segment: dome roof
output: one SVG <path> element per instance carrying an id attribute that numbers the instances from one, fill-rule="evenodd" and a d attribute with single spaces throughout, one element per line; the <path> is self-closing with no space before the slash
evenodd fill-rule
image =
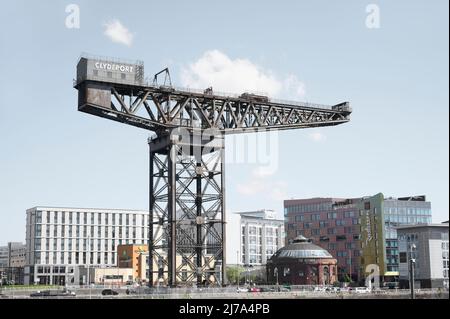
<path id="1" fill-rule="evenodd" d="M 284 247 L 280 249 L 274 254 L 272 258 L 333 258 L 333 256 L 326 250 L 312 243 L 312 240 L 306 238 L 300 235 L 294 239 L 291 243 Z"/>

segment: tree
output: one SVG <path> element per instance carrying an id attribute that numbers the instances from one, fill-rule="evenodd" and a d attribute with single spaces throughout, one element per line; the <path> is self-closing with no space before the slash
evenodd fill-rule
<path id="1" fill-rule="evenodd" d="M 228 280 L 230 284 L 237 284 L 238 277 L 240 279 L 245 270 L 242 267 L 238 266 L 228 266 L 226 269 L 226 273 Z"/>

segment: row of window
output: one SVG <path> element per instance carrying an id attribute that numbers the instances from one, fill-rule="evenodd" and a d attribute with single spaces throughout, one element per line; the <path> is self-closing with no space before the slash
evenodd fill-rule
<path id="1" fill-rule="evenodd" d="M 99 251 L 103 250 L 106 251 L 110 250 L 114 251 L 117 243 L 120 245 L 128 243 L 139 244 L 143 244 L 145 240 L 143 239 L 139 240 L 133 239 L 119 239 L 116 243 L 116 239 L 110 240 L 98 240 L 76 239 L 59 239 L 53 239 L 52 250 L 54 251 L 63 250 L 89 250 L 93 251 L 96 249 Z M 35 240 L 34 250 L 38 251 L 42 249 L 41 240 Z M 50 251 L 50 238 L 47 238 L 45 242 L 45 250 Z"/>
<path id="2" fill-rule="evenodd" d="M 332 204 L 333 203 L 329 202 L 327 203 L 307 204 L 294 205 L 290 205 L 285 208 L 286 209 L 288 213 L 296 213 L 300 212 L 300 213 L 304 212 L 323 211 L 331 210 L 332 208 Z"/>
<path id="3" fill-rule="evenodd" d="M 360 231 L 360 227 L 358 226 L 349 226 L 343 228 L 343 233 L 348 234 L 359 233 Z M 310 225 L 305 225 L 308 223 L 305 223 L 304 227 L 299 227 L 296 231 L 297 236 L 302 235 L 306 232 L 303 230 L 307 230 L 310 229 Z M 322 234 L 325 234 L 324 229 L 320 229 L 314 228 L 312 229 L 311 230 L 311 235 L 314 236 L 318 236 Z M 330 235 L 334 235 L 338 233 L 338 228 L 327 228 L 327 234 Z M 294 230 L 295 228 L 293 227 L 288 227 L 289 230 Z"/>
<path id="4" fill-rule="evenodd" d="M 389 223 L 410 224 L 415 224 L 419 223 L 422 224 L 431 223 L 431 216 L 408 216 L 400 215 L 402 216 L 392 215 L 385 215 L 385 221 Z"/>
<path id="5" fill-rule="evenodd" d="M 386 207 L 386 205 L 385 204 L 384 212 L 387 216 L 387 214 L 394 215 L 427 215 L 431 216 L 431 208 L 415 207 Z"/>
<path id="6" fill-rule="evenodd" d="M 45 237 L 67 237 L 90 237 L 94 238 L 99 237 L 99 238 L 110 237 L 115 238 L 117 234 L 119 238 L 120 237 L 131 237 L 136 238 L 139 231 L 142 238 L 146 238 L 147 227 L 136 227 L 116 226 L 71 226 L 62 225 L 56 226 L 57 225 L 49 226 L 45 227 Z M 42 224 L 36 224 L 34 237 L 42 237 Z"/>
<path id="7" fill-rule="evenodd" d="M 329 219 L 338 219 L 337 222 L 340 221 L 345 222 L 341 219 L 344 218 L 351 218 L 355 217 L 355 212 L 353 211 L 348 211 L 341 213 L 335 212 L 331 212 L 327 213 L 326 218 Z M 321 214 L 300 214 L 294 216 L 294 220 L 297 222 L 308 221 L 319 221 L 324 219 L 326 219 L 321 217 Z"/>
<path id="8" fill-rule="evenodd" d="M 88 220 L 90 220 L 90 224 L 105 224 L 118 225 L 122 225 L 125 221 L 125 225 L 131 225 L 135 226 L 139 224 L 141 226 L 147 225 L 148 219 L 148 215 L 124 213 L 102 213 L 60 212 L 56 211 L 52 212 L 48 211 L 36 211 L 35 218 L 35 223 L 42 223 L 44 214 L 47 225 L 53 222 L 55 224 L 59 223 L 63 224 L 67 223 L 72 224 L 88 224 Z"/>
<path id="9" fill-rule="evenodd" d="M 50 253 L 46 252 L 42 252 L 42 260 L 41 258 L 41 254 L 35 254 L 35 264 L 40 264 L 43 262 L 48 265 L 51 261 L 54 264 L 67 264 L 71 265 L 75 264 L 104 265 L 102 264 L 110 265 L 114 265 L 116 258 L 116 253 L 112 252 L 112 253 L 105 252 L 96 254 L 96 259 L 94 259 L 94 252 L 88 253 L 84 252 L 68 253 L 61 252 L 58 254 L 53 253 L 52 260 L 50 260 Z"/>
<path id="10" fill-rule="evenodd" d="M 107 71 L 106 74 L 107 78 L 111 78 L 113 77 L 113 73 L 111 71 Z M 126 78 L 126 74 L 124 73 L 120 73 L 120 76 L 122 80 L 125 80 Z M 93 70 L 93 75 L 95 76 L 99 76 L 99 74 L 98 70 Z"/>

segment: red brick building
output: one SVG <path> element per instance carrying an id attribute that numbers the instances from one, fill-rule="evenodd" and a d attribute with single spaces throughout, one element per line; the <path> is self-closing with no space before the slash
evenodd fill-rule
<path id="1" fill-rule="evenodd" d="M 358 281 L 361 273 L 361 234 L 357 199 L 319 198 L 313 198 L 309 199 L 303 199 L 285 200 L 284 205 L 286 237 L 286 244 L 295 238 L 300 235 L 311 238 L 314 243 L 328 251 L 333 257 L 337 259 L 338 267 L 338 278 L 341 282 L 347 277 L 351 277 L 353 281 Z"/>
<path id="2" fill-rule="evenodd" d="M 309 285 L 330 285 L 337 281 L 337 260 L 326 250 L 312 243 L 312 241 L 302 236 L 299 236 L 286 246 L 280 249 L 268 260 L 266 265 L 267 275 L 267 281 L 272 284 Z"/>

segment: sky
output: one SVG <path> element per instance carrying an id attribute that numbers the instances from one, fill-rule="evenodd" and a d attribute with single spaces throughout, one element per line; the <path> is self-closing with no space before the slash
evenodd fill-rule
<path id="1" fill-rule="evenodd" d="M 62 1 L 3 1 L 0 19 L 0 245 L 13 241 L 25 241 L 25 209 L 40 206 L 148 209 L 148 131 L 114 122 L 77 111 L 77 91 L 71 86 L 80 53 L 143 60 L 147 77 L 169 66 L 174 85 L 203 89 L 211 85 L 219 91 L 241 93 L 247 90 L 261 92 L 277 98 L 333 105 L 348 100 L 353 108 L 350 123 L 333 127 L 227 137 L 227 159 L 234 150 L 251 153 L 247 147 L 254 139 L 273 146 L 269 154 L 270 170 L 263 159 L 226 162 L 226 207 L 229 212 L 265 209 L 276 209 L 281 219 L 284 199 L 318 197 L 356 197 L 381 193 L 395 197 L 424 194 L 432 202 L 433 222 L 448 220 L 449 162 L 448 1 L 380 1 L 371 0 L 325 1 L 179 1 Z"/>

